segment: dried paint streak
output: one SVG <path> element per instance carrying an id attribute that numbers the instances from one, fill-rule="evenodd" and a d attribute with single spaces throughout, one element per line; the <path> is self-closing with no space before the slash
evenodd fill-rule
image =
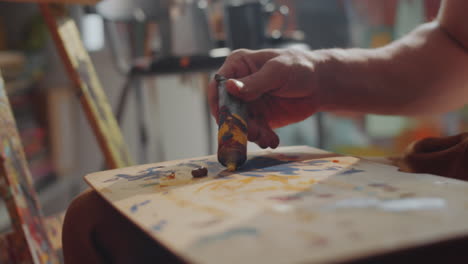
<path id="1" fill-rule="evenodd" d="M 343 168 L 342 167 L 336 166 L 331 166 L 327 167 L 319 169 L 304 169 L 303 171 L 311 172 L 315 172 L 332 171 L 338 171 Z"/>
<path id="2" fill-rule="evenodd" d="M 299 175 L 300 172 L 305 171 L 310 172 L 333 171 L 337 171 L 343 168 L 336 166 L 329 166 L 324 168 L 316 169 L 303 169 L 300 167 L 307 166 L 315 166 L 320 165 L 331 162 L 328 160 L 314 160 L 305 162 L 295 163 L 290 163 L 294 161 L 285 160 L 286 161 L 273 158 L 269 157 L 257 157 L 248 161 L 240 171 L 240 175 L 252 177 L 262 177 L 266 173 L 288 175 Z"/>
<path id="3" fill-rule="evenodd" d="M 385 211 L 397 212 L 419 210 L 428 210 L 441 209 L 445 207 L 446 203 L 444 199 L 438 198 L 406 198 L 398 199 L 382 200 L 374 198 L 354 198 L 352 199 L 342 200 L 337 202 L 328 208 L 331 209 L 357 209 L 361 208 L 364 209 L 366 208 L 377 209 Z"/>
<path id="4" fill-rule="evenodd" d="M 292 175 L 290 176 L 267 175 L 263 177 L 234 178 L 234 179 L 221 180 L 209 183 L 204 185 L 197 189 L 196 193 L 206 189 L 213 191 L 216 191 L 220 189 L 231 191 L 236 191 L 248 186 L 250 184 L 254 182 L 276 182 L 281 183 L 283 188 L 290 187 L 295 189 L 293 190 L 304 190 L 304 187 L 299 187 L 291 185 L 288 181 L 291 179 L 298 179 L 301 177 L 299 176 Z M 266 191 L 268 189 L 263 189 L 255 188 L 257 189 L 245 190 L 246 189 L 240 191 L 244 192 Z M 280 187 L 276 186 L 270 186 L 269 188 L 275 188 L 276 191 Z"/>
<path id="5" fill-rule="evenodd" d="M 163 197 L 177 204 L 177 206 L 187 208 L 191 208 L 195 210 L 213 215 L 220 217 L 223 217 L 227 215 L 227 212 L 221 210 L 217 208 L 203 205 L 195 203 L 189 200 L 186 200 L 182 199 L 171 193 L 169 193 Z"/>
<path id="6" fill-rule="evenodd" d="M 245 236 L 250 237 L 254 237 L 258 236 L 258 232 L 256 228 L 252 227 L 240 227 L 238 228 L 234 228 L 221 233 L 206 236 L 199 239 L 195 244 L 195 246 L 200 247 L 198 246 L 203 246 L 217 242 L 222 241 L 224 241 L 230 239 L 234 237 L 239 237 Z"/>
<path id="7" fill-rule="evenodd" d="M 399 189 L 395 187 L 385 183 L 372 183 L 368 185 L 371 187 L 380 188 L 385 191 L 390 192 L 394 192 L 398 190 Z"/>
<path id="8" fill-rule="evenodd" d="M 210 220 L 201 222 L 196 222 L 192 223 L 192 227 L 199 228 L 204 228 L 209 227 L 222 222 L 222 220 L 220 219 L 214 219 Z"/>
<path id="9" fill-rule="evenodd" d="M 328 163 L 331 161 L 327 160 L 311 160 L 313 161 L 302 162 L 308 165 L 318 165 L 326 163 Z"/>
<path id="10" fill-rule="evenodd" d="M 302 198 L 303 197 L 299 194 L 295 194 L 293 195 L 281 196 L 271 197 L 268 199 L 284 202 L 288 202 L 290 201 L 301 200 Z"/>
<path id="11" fill-rule="evenodd" d="M 171 170 L 170 171 L 166 170 L 162 170 L 160 169 L 165 167 L 163 166 L 159 166 L 155 167 L 151 167 L 139 172 L 138 173 L 137 175 L 123 174 L 118 174 L 114 176 L 114 178 L 109 179 L 103 182 L 110 182 L 115 181 L 119 179 L 124 179 L 128 181 L 144 180 L 159 179 L 163 177 L 167 176 L 175 172 Z"/>
<path id="12" fill-rule="evenodd" d="M 144 188 L 145 187 L 150 187 L 159 185 L 159 182 L 154 182 L 156 183 L 143 184 L 139 186 L 142 187 Z"/>
<path id="13" fill-rule="evenodd" d="M 144 206 L 150 203 L 151 201 L 149 200 L 145 200 L 147 201 L 143 201 L 143 202 L 132 205 L 130 208 L 131 213 L 136 213 L 140 207 Z"/>
<path id="14" fill-rule="evenodd" d="M 353 168 L 350 169 L 345 171 L 339 174 L 340 175 L 349 175 L 362 172 L 366 172 L 363 170 Z"/>
<path id="15" fill-rule="evenodd" d="M 330 198 L 334 196 L 333 194 L 329 193 L 326 193 L 322 194 L 318 194 L 317 197 L 322 198 Z"/>
<path id="16" fill-rule="evenodd" d="M 182 167 L 197 168 L 201 166 L 207 167 L 209 173 L 217 174 L 224 169 L 218 162 L 208 161 L 202 160 L 198 162 L 183 162 L 173 166 L 169 168 L 164 166 L 151 167 L 141 171 L 134 175 L 128 174 L 116 174 L 113 178 L 105 180 L 104 182 L 113 182 L 121 179 L 129 181 L 148 180 L 159 180 L 163 178 L 166 179 L 175 179 L 175 170 Z M 153 183 L 150 185 L 141 186 L 143 187 L 155 185 L 159 183 Z"/>
<path id="17" fill-rule="evenodd" d="M 162 231 L 165 226 L 167 225 L 167 221 L 166 220 L 162 220 L 160 221 L 156 224 L 151 227 L 152 230 L 158 232 Z"/>

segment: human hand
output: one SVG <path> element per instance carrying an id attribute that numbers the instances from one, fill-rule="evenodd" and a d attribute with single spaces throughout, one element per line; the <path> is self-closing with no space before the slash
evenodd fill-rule
<path id="1" fill-rule="evenodd" d="M 288 50 L 265 49 L 260 51 L 244 50 L 234 51 L 226 60 L 217 73 L 229 79 L 226 83 L 226 88 L 228 92 L 246 102 L 248 110 L 248 140 L 256 143 L 263 148 L 276 148 L 279 143 L 279 139 L 273 129 L 304 120 L 317 111 L 319 97 L 317 86 L 316 62 L 320 61 L 320 57 L 309 52 L 292 49 Z M 212 81 L 209 86 L 208 93 L 211 110 L 216 119 L 218 118 L 218 94 L 216 82 Z"/>
<path id="2" fill-rule="evenodd" d="M 453 136 L 438 138 L 428 138 L 417 141 L 408 146 L 402 158 L 395 160 L 396 165 L 399 166 L 401 171 L 416 173 L 429 173 L 452 178 L 464 180 L 468 180 L 468 132 Z"/>

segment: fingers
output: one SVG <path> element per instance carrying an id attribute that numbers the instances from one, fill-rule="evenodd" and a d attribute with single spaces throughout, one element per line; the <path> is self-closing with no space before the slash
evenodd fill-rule
<path id="1" fill-rule="evenodd" d="M 244 76 L 248 75 L 258 70 L 259 67 L 256 65 L 260 64 L 251 56 L 255 53 L 255 51 L 244 49 L 240 49 L 234 51 L 228 56 L 223 64 L 220 68 L 217 73 L 227 78 L 240 78 Z"/>
<path id="2" fill-rule="evenodd" d="M 468 145 L 467 134 L 462 134 L 454 136 L 439 138 L 429 138 L 423 139 L 414 143 L 409 146 L 399 164 L 403 171 L 418 173 L 429 173 L 454 178 L 462 179 L 466 180 L 467 176 L 468 168 L 466 161 Z"/>
<path id="3" fill-rule="evenodd" d="M 463 133 L 459 135 L 439 138 L 427 138 L 419 141 L 414 144 L 413 149 L 414 147 L 413 152 L 416 153 L 430 153 L 444 151 L 456 145 L 462 141 L 463 137 L 462 138 Z"/>
<path id="4" fill-rule="evenodd" d="M 276 148 L 279 144 L 279 138 L 275 132 L 268 126 L 264 118 L 258 118 L 252 117 L 254 118 L 249 118 L 248 125 L 248 140 L 254 142 L 260 147 L 264 149 L 269 147 L 272 148 Z"/>
<path id="5" fill-rule="evenodd" d="M 248 56 L 255 52 L 253 51 L 244 49 L 240 49 L 235 51 L 229 56 L 221 67 L 217 73 L 227 78 L 233 78 L 242 77 L 250 74 L 258 70 L 258 66 L 255 60 L 247 59 Z M 218 102 L 218 95 L 217 84 L 215 80 L 212 80 L 209 84 L 207 95 L 210 108 L 212 114 L 218 123 L 218 111 L 219 107 Z M 238 87 L 242 87 L 242 82 L 228 82 L 227 86 L 229 86 L 228 91 L 238 90 Z"/>
<path id="6" fill-rule="evenodd" d="M 236 85 L 238 83 L 231 82 L 230 85 L 227 85 L 228 91 L 232 94 L 246 101 L 252 101 L 271 91 L 275 90 L 279 88 L 283 85 L 287 78 L 282 78 L 283 74 L 282 75 L 281 68 L 274 61 L 270 61 L 263 66 L 260 70 L 252 74 L 237 80 L 243 84 L 242 86 Z"/>

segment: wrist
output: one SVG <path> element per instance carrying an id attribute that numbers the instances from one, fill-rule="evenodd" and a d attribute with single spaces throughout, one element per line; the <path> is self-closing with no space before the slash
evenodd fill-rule
<path id="1" fill-rule="evenodd" d="M 326 49 L 314 51 L 312 55 L 314 60 L 314 68 L 315 82 L 313 85 L 316 93 L 317 101 L 317 111 L 321 112 L 335 110 L 337 103 L 335 100 L 338 95 L 339 85 L 338 71 L 340 64 L 340 53 L 343 53 L 343 50 L 337 49 Z"/>

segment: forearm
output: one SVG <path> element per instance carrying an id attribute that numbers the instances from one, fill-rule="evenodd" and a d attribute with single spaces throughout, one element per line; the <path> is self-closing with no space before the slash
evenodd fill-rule
<path id="1" fill-rule="evenodd" d="M 374 49 L 328 50 L 319 51 L 325 59 L 317 65 L 318 83 L 320 91 L 321 108 L 325 111 L 341 110 L 368 113 L 410 115 L 441 113 L 461 107 L 468 102 L 468 52 L 465 48 L 443 31 L 437 21 L 422 26 L 405 37 L 382 48 Z"/>

